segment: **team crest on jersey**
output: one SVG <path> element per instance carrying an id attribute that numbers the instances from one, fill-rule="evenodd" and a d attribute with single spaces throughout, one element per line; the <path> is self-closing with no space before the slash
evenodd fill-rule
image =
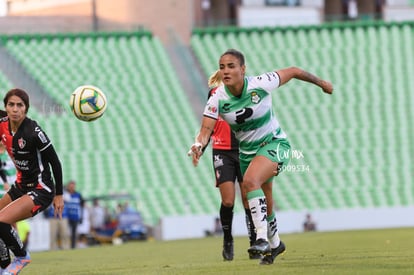
<path id="1" fill-rule="evenodd" d="M 18 147 L 19 145 L 20 149 L 23 149 L 25 147 L 26 143 L 26 142 L 23 138 L 19 138 L 18 141 Z"/>
<path id="2" fill-rule="evenodd" d="M 255 104 L 259 103 L 261 100 L 261 99 L 257 92 L 252 92 L 251 95 L 251 102 Z"/>

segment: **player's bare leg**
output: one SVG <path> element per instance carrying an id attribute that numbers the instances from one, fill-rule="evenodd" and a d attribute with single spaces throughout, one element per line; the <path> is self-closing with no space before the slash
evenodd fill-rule
<path id="1" fill-rule="evenodd" d="M 267 255 L 271 253 L 271 249 L 268 241 L 267 232 L 267 204 L 265 195 L 261 185 L 269 180 L 274 175 L 273 171 L 275 170 L 275 163 L 263 156 L 258 155 L 252 160 L 244 176 L 243 186 L 247 193 L 247 197 L 252 216 L 253 222 L 255 226 L 257 236 L 256 241 L 248 250 L 249 253 L 254 253 L 263 255 Z"/>

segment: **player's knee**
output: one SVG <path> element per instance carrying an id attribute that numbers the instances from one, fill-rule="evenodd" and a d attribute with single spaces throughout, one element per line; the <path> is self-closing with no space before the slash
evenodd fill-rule
<path id="1" fill-rule="evenodd" d="M 248 177 L 245 177 L 242 186 L 243 184 L 243 188 L 246 193 L 260 188 L 261 184 L 257 181 L 252 178 Z"/>
<path id="2" fill-rule="evenodd" d="M 222 201 L 222 205 L 228 208 L 233 207 L 234 203 L 234 201 L 230 199 L 223 198 Z"/>

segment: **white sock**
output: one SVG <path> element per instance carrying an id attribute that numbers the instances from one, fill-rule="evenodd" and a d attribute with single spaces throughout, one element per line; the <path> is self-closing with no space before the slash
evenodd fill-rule
<path id="1" fill-rule="evenodd" d="M 266 216 L 267 208 L 266 199 L 262 190 L 258 189 L 247 193 L 248 202 L 252 217 L 253 222 L 256 229 L 256 235 L 257 233 L 256 239 L 263 239 L 267 240 L 267 214 Z"/>
<path id="2" fill-rule="evenodd" d="M 274 212 L 272 212 L 272 213 L 267 219 L 268 237 L 269 243 L 271 248 L 275 248 L 279 246 L 280 244 L 280 239 L 277 228 L 277 222 L 276 217 Z"/>

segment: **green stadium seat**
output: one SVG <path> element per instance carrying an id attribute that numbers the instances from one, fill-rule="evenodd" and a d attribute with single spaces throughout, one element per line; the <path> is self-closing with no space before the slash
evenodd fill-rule
<path id="1" fill-rule="evenodd" d="M 388 24 L 344 25 L 329 27 L 242 29 L 195 32 L 191 38 L 191 48 L 207 78 L 216 69 L 219 56 L 229 48 L 237 48 L 245 53 L 249 75 L 294 65 L 301 67 L 334 82 L 335 95 L 325 96 L 318 88 L 296 81 L 289 83 L 273 94 L 275 111 L 294 148 L 303 151 L 305 158 L 291 163 L 309 165 L 311 171 L 302 173 L 286 172 L 275 180 L 275 199 L 281 210 L 302 210 L 413 205 L 414 196 L 410 170 L 413 129 L 409 122 L 414 120 L 414 112 L 410 105 L 411 77 L 414 73 L 414 47 L 413 24 Z M 33 108 L 30 114 L 42 121 L 61 157 L 66 180 L 76 179 L 83 193 L 95 195 L 128 190 L 140 199 L 140 207 L 146 220 L 155 223 L 160 216 L 190 213 L 217 213 L 220 197 L 215 185 L 209 149 L 199 167 L 193 168 L 186 155 L 187 146 L 192 142 L 200 117 L 189 108 L 191 104 L 179 83 L 167 53 L 159 39 L 148 35 L 113 33 L 114 34 L 78 35 L 18 36 L 7 39 L 4 46 L 55 101 L 67 108 L 70 93 L 78 86 L 87 83 L 99 86 L 106 92 L 110 106 L 102 119 L 91 123 L 79 122 L 68 112 L 58 116 L 44 116 Z M 1 87 L 11 87 L 11 83 L 0 74 Z M 240 202 L 234 211 L 244 211 Z M 252 41 L 261 47 L 251 47 Z"/>
<path id="2" fill-rule="evenodd" d="M 159 191 L 163 193 L 163 186 L 187 187 L 189 182 L 186 176 L 201 171 L 208 178 L 212 177 L 208 169 L 202 169 L 203 165 L 210 168 L 210 161 L 206 161 L 195 170 L 186 156 L 186 152 L 193 139 L 194 131 L 197 127 L 199 118 L 195 117 L 185 93 L 176 80 L 178 78 L 160 41 L 156 37 L 130 35 L 126 36 L 104 34 L 93 36 L 50 35 L 46 38 L 34 37 L 30 39 L 13 39 L 7 40 L 5 47 L 12 54 L 58 103 L 68 107 L 69 95 L 77 86 L 87 83 L 98 86 L 106 93 L 110 107 L 102 119 L 89 123 L 82 122 L 74 118 L 69 112 L 58 117 L 50 116 L 41 118 L 61 157 L 66 180 L 75 179 L 85 196 L 101 195 L 122 190 L 130 190 L 141 197 L 144 218 L 155 223 L 158 218 L 167 214 L 181 214 L 187 211 L 188 206 L 178 201 L 180 195 L 174 191 L 168 197 L 151 191 L 142 196 L 140 189 L 155 185 Z M 197 206 L 194 194 L 189 196 L 191 209 L 198 212 L 208 211 L 206 206 Z M 205 198 L 206 203 L 218 204 L 219 198 L 215 195 L 211 198 Z M 203 192 L 203 196 L 212 196 L 212 193 Z M 162 204 L 156 203 L 160 198 L 165 200 Z M 210 213 L 216 213 L 217 209 L 210 209 Z M 197 178 L 189 177 L 194 183 Z M 161 74 L 164 81 L 158 81 Z M 173 181 L 170 175 L 175 175 Z"/>

